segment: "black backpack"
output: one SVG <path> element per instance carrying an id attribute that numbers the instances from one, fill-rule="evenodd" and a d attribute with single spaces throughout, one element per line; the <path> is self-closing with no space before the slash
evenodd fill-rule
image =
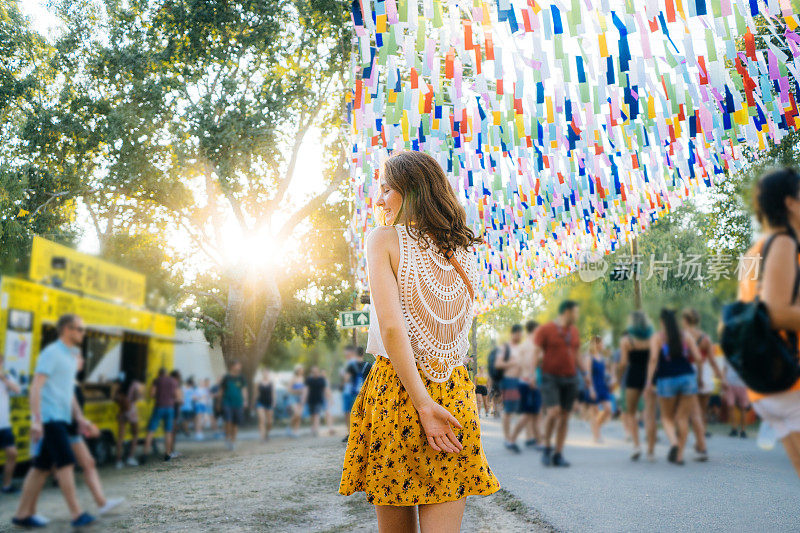
<path id="1" fill-rule="evenodd" d="M 750 389 L 759 393 L 778 393 L 787 390 L 800 379 L 800 361 L 798 361 L 798 342 L 797 333 L 793 331 L 780 331 L 772 328 L 767 308 L 757 293 L 752 302 L 737 301 L 724 306 L 722 311 L 720 343 L 727 361 Z M 776 234 L 769 237 L 764 244 L 761 255 L 763 268 L 765 257 Z M 792 302 L 796 301 L 800 272 L 796 271 Z M 797 242 L 796 236 L 790 231 L 789 235 Z M 758 273 L 760 282 L 761 268 Z"/>
<path id="2" fill-rule="evenodd" d="M 504 373 L 504 369 L 499 369 L 495 366 L 497 355 L 499 351 L 499 347 L 495 347 L 488 356 L 488 370 L 490 378 L 497 383 L 503 379 Z M 510 358 L 510 348 L 508 344 L 505 345 L 503 360 L 506 361 Z"/>

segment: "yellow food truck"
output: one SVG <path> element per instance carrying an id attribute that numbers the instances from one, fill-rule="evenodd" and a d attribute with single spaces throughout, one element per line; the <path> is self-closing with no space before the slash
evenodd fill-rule
<path id="1" fill-rule="evenodd" d="M 145 279 L 143 275 L 35 236 L 32 249 L 29 280 L 10 277 L 0 277 L 0 347 L 5 357 L 4 370 L 22 386 L 22 393 L 11 397 L 11 423 L 17 442 L 20 463 L 30 458 L 30 418 L 28 391 L 38 354 L 48 344 L 57 338 L 55 327 L 58 317 L 66 313 L 75 313 L 83 318 L 87 330 L 82 349 L 84 368 L 77 378 L 85 398 L 84 413 L 100 430 L 100 437 L 86 441 L 99 464 L 105 463 L 113 457 L 115 444 L 118 438 L 117 407 L 112 398 L 118 381 L 129 382 L 134 379 L 146 384 L 152 383 L 160 367 L 173 369 L 175 326 L 175 318 L 145 310 Z M 138 403 L 140 436 L 144 435 L 152 400 L 146 398 Z M 5 461 L 4 454 L 0 450 L 0 465 Z M 130 434 L 121 437 L 129 441 Z"/>

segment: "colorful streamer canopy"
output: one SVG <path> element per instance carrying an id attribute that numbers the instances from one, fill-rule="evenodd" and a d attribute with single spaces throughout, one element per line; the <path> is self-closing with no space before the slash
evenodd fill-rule
<path id="1" fill-rule="evenodd" d="M 352 141 L 351 182 L 355 209 L 348 236 L 361 257 L 356 275 L 365 286 L 364 237 L 374 223 L 373 200 L 377 195 L 380 164 L 393 149 L 421 150 L 433 155 L 444 168 L 467 211 L 468 222 L 486 241 L 476 250 L 483 274 L 478 289 L 481 311 L 529 292 L 576 269 L 587 252 L 608 255 L 691 196 L 700 194 L 746 163 L 744 148 L 762 149 L 798 127 L 800 48 L 797 2 L 786 0 L 494 0 L 354 0 L 352 7 L 355 41 L 349 102 Z"/>

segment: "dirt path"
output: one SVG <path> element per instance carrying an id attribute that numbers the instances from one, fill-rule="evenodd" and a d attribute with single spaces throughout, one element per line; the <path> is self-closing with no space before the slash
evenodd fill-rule
<path id="1" fill-rule="evenodd" d="M 234 453 L 226 452 L 219 441 L 207 443 L 181 442 L 178 447 L 185 455 L 169 463 L 154 460 L 141 467 L 118 470 L 109 467 L 100 471 L 108 496 L 126 496 L 127 502 L 112 514 L 102 518 L 97 531 L 236 531 L 327 532 L 376 531 L 373 507 L 360 495 L 344 497 L 337 494 L 344 446 L 337 437 L 287 439 L 278 436 L 265 445 L 251 440 L 243 441 Z M 502 491 L 491 497 L 469 497 L 462 532 L 550 531 L 537 514 L 529 510 L 509 493 Z M 67 512 L 57 488 L 48 487 L 40 500 L 39 512 L 51 519 L 51 530 L 60 531 L 68 529 Z M 16 497 L 0 496 L 0 530 L 5 529 L 15 509 Z M 90 512 L 95 509 L 90 495 L 81 481 L 79 485 L 80 500 Z"/>

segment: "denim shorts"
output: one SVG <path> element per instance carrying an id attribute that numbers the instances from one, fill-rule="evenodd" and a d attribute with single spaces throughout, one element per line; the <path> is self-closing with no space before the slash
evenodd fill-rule
<path id="1" fill-rule="evenodd" d="M 676 376 L 658 378 L 656 382 L 657 394 L 659 397 L 670 398 L 679 395 L 690 395 L 697 394 L 698 390 L 697 383 L 697 376 L 693 373 Z"/>
<path id="2" fill-rule="evenodd" d="M 164 432 L 170 433 L 173 429 L 175 414 L 175 409 L 172 407 L 155 407 L 151 415 L 148 426 L 148 432 L 155 432 L 158 428 L 160 423 L 163 421 Z"/>

